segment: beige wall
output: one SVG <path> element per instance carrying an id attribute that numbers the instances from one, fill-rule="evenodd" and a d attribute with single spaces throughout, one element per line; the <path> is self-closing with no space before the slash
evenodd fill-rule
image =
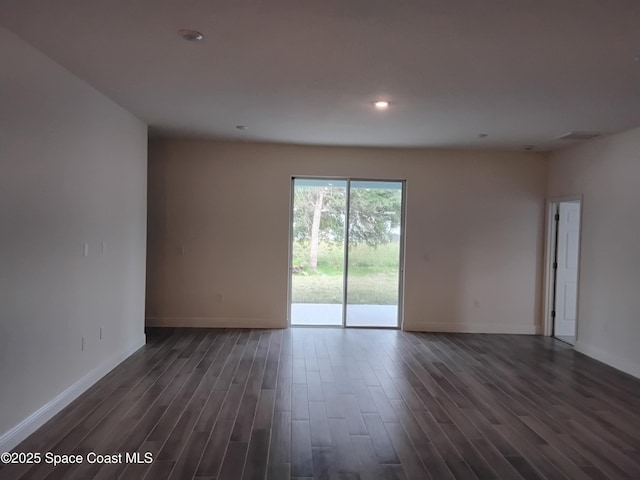
<path id="1" fill-rule="evenodd" d="M 288 268 L 290 189 L 291 176 L 315 175 L 407 179 L 406 256 L 404 328 L 415 330 L 519 333 L 539 332 L 544 199 L 547 179 L 547 158 L 541 154 L 521 153 L 286 146 L 178 140 L 161 140 L 150 143 L 149 174 L 149 225 L 146 324 L 151 325 L 233 326 L 286 327 Z"/>
<path id="2" fill-rule="evenodd" d="M 146 126 L 100 93 L 4 29 L 0 29 L 0 450 L 10 448 L 131 352 L 144 343 L 144 285 L 146 245 Z M 89 256 L 83 257 L 83 243 L 89 245 Z M 81 339 L 85 336 L 85 349 L 81 352 Z M 106 243 L 106 250 L 101 254 L 102 242 Z M 99 328 L 103 330 L 103 339 L 99 340 Z"/>
<path id="3" fill-rule="evenodd" d="M 549 180 L 550 196 L 583 195 L 578 315 L 578 335 L 576 349 L 624 371 L 640 377 L 640 135 L 640 128 L 556 152 L 552 155 Z"/>

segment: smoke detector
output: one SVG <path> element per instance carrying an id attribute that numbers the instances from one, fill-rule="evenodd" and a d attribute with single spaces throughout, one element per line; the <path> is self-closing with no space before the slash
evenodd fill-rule
<path id="1" fill-rule="evenodd" d="M 587 140 L 592 139 L 599 136 L 600 134 L 599 132 L 587 131 L 571 131 L 560 136 L 555 139 L 558 140 Z"/>

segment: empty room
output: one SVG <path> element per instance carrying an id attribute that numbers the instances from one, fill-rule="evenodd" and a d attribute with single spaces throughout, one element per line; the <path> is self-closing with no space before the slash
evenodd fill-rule
<path id="1" fill-rule="evenodd" d="M 634 0 L 545 0 L 521 2 L 498 0 L 215 0 L 0 0 L 0 480 L 70 479 L 231 480 L 640 479 L 640 23 L 640 3 Z"/>

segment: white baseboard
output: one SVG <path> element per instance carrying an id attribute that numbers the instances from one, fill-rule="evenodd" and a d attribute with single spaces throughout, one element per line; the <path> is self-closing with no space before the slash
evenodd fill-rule
<path id="1" fill-rule="evenodd" d="M 640 379 L 640 364 L 623 358 L 599 348 L 584 344 L 578 340 L 574 347 L 575 350 L 581 353 L 621 371 Z"/>
<path id="2" fill-rule="evenodd" d="M 146 338 L 143 334 L 141 338 L 128 347 L 103 362 L 54 398 L 9 430 L 0 436 L 0 452 L 10 451 L 53 417 L 74 400 L 146 343 Z"/>
<path id="3" fill-rule="evenodd" d="M 404 330 L 409 331 L 435 332 L 448 333 L 472 333 L 495 334 L 518 334 L 535 335 L 540 333 L 540 327 L 536 325 L 523 325 L 503 323 L 459 323 L 441 322 L 409 323 L 405 322 Z"/>
<path id="4" fill-rule="evenodd" d="M 146 327 L 180 327 L 203 328 L 246 328 L 269 329 L 276 329 L 287 328 L 287 324 L 286 319 L 256 318 L 237 318 L 209 317 L 146 317 Z"/>

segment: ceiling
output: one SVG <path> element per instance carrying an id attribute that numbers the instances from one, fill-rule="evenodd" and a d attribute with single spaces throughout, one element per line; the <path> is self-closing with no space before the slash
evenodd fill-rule
<path id="1" fill-rule="evenodd" d="M 551 150 L 572 143 L 554 138 L 573 130 L 613 133 L 640 125 L 640 15 L 639 0 L 137 0 L 0 0 L 0 23 L 149 123 L 151 134 L 307 144 L 521 149 L 524 145 L 535 145 L 536 150 Z M 202 43 L 186 43 L 176 32 L 191 27 L 206 35 Z M 388 111 L 375 111 L 373 101 L 384 98 L 392 102 Z M 248 125 L 248 130 L 238 131 L 235 125 Z"/>

